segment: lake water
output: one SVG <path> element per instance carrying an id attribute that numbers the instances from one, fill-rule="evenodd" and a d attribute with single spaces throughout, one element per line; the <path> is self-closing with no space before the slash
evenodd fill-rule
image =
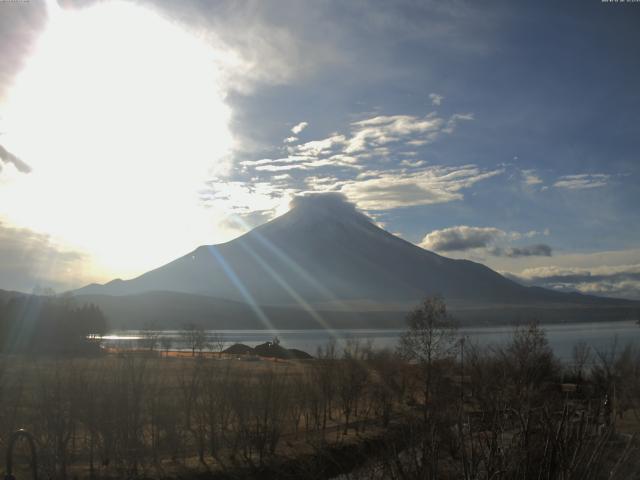
<path id="1" fill-rule="evenodd" d="M 277 336 L 285 348 L 298 348 L 315 356 L 318 347 L 326 345 L 332 338 L 336 340 L 339 352 L 346 341 L 350 338 L 373 342 L 375 348 L 394 348 L 404 330 L 382 329 L 346 329 L 345 330 L 230 330 L 208 331 L 208 335 L 221 334 L 227 347 L 234 343 L 241 343 L 252 346 L 272 340 Z M 620 349 L 630 342 L 640 345 L 640 327 L 634 321 L 622 321 L 603 323 L 578 323 L 545 325 L 541 326 L 546 332 L 548 340 L 556 355 L 562 359 L 570 359 L 573 347 L 578 341 L 584 341 L 594 349 L 606 350 L 616 343 Z M 504 344 L 512 338 L 513 326 L 494 326 L 492 327 L 467 327 L 459 329 L 458 333 L 467 337 L 470 341 L 483 346 Z M 114 332 L 103 339 L 106 346 L 134 347 L 142 332 L 134 330 Z M 161 331 L 162 336 L 172 337 L 172 349 L 186 349 L 179 331 Z"/>

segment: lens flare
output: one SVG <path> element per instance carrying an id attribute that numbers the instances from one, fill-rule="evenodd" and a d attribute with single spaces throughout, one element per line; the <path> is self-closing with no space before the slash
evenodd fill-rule
<path id="1" fill-rule="evenodd" d="M 101 3 L 81 10 L 64 10 L 49 2 L 49 22 L 2 108 L 3 144 L 33 168 L 31 173 L 5 176 L 0 194 L 0 214 L 14 224 L 48 233 L 92 254 L 100 265 L 108 265 L 109 272 L 138 272 L 159 264 L 215 238 L 211 212 L 199 205 L 198 192 L 204 180 L 221 167 L 233 141 L 229 128 L 230 109 L 225 102 L 218 59 L 223 56 L 195 35 L 150 10 L 124 2 Z"/>

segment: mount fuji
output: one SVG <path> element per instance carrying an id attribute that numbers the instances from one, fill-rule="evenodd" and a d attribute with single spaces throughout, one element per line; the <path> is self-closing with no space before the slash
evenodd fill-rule
<path id="1" fill-rule="evenodd" d="M 541 288 L 523 286 L 476 262 L 447 258 L 421 248 L 383 230 L 339 195 L 325 194 L 294 198 L 289 212 L 227 243 L 201 246 L 174 261 L 129 280 L 114 280 L 103 285 L 91 284 L 74 292 L 101 305 L 108 311 L 119 305 L 119 317 L 135 316 L 136 312 L 123 312 L 127 304 L 135 304 L 138 310 L 149 303 L 141 300 L 152 298 L 163 305 L 162 312 L 156 312 L 164 318 L 173 310 L 175 316 L 190 316 L 197 304 L 198 318 L 210 318 L 234 304 L 238 315 L 262 316 L 275 311 L 275 321 L 287 316 L 287 325 L 299 326 L 294 319 L 298 314 L 302 325 L 319 315 L 326 317 L 330 323 L 353 324 L 353 314 L 366 324 L 366 317 L 377 325 L 387 322 L 399 326 L 398 315 L 427 295 L 440 294 L 458 317 L 479 319 L 484 322 L 521 320 L 532 316 L 543 320 L 559 320 L 603 318 L 627 318 L 634 310 L 635 302 L 553 291 Z M 230 319 L 225 325 L 235 325 Z"/>

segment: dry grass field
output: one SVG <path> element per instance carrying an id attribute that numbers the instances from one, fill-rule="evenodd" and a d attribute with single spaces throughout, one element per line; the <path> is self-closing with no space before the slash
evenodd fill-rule
<path id="1" fill-rule="evenodd" d="M 453 353 L 410 358 L 400 352 L 376 351 L 355 341 L 339 353 L 329 347 L 313 360 L 291 360 L 207 353 L 143 351 L 113 351 L 86 358 L 5 355 L 0 358 L 0 448 L 6 448 L 9 435 L 19 427 L 31 431 L 37 442 L 39 472 L 43 478 L 282 478 L 325 479 L 350 472 L 354 479 L 496 478 L 496 472 L 509 472 L 506 478 L 593 479 L 626 479 L 640 460 L 638 444 L 640 376 L 636 367 L 640 355 L 632 348 L 595 358 L 587 365 L 561 365 L 552 354 L 542 332 L 535 326 L 515 330 L 513 341 L 500 349 L 482 349 L 468 345 L 463 362 Z M 23 444 L 17 451 L 15 470 L 27 475 Z"/>

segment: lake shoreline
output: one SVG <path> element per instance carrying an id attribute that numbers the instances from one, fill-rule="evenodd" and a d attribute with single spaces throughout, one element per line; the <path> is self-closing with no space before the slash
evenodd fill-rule
<path id="1" fill-rule="evenodd" d="M 284 347 L 302 350 L 311 355 L 315 355 L 319 347 L 324 348 L 328 343 L 335 341 L 338 352 L 348 340 L 357 340 L 364 343 L 371 342 L 374 348 L 385 348 L 394 349 L 404 329 L 369 328 L 365 329 L 260 329 L 205 330 L 207 335 L 218 335 L 224 339 L 225 348 L 235 343 L 241 343 L 251 347 L 270 341 L 277 337 Z M 583 341 L 598 350 L 609 349 L 615 341 L 619 347 L 627 343 L 640 343 L 640 327 L 633 320 L 604 322 L 573 322 L 546 324 L 540 324 L 548 337 L 550 344 L 560 358 L 568 358 L 576 342 Z M 516 325 L 464 326 L 459 327 L 457 335 L 463 336 L 471 342 L 483 347 L 503 344 L 511 338 Z M 145 331 L 141 330 L 117 330 L 103 337 L 103 344 L 108 347 L 131 347 L 141 338 Z M 182 344 L 181 330 L 157 330 L 157 335 L 171 338 L 173 350 L 191 350 Z"/>

